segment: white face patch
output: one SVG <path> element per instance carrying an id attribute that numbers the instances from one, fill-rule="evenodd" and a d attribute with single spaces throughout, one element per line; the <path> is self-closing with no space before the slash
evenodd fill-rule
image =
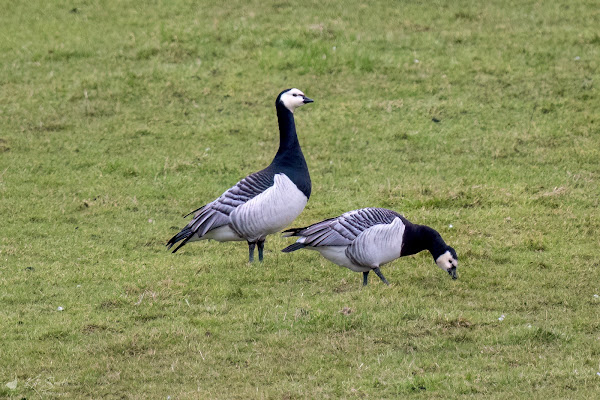
<path id="1" fill-rule="evenodd" d="M 293 113 L 296 108 L 301 106 L 305 104 L 304 101 L 304 93 L 298 89 L 294 88 L 288 91 L 281 96 L 280 100 L 288 110 L 289 110 Z"/>
<path id="2" fill-rule="evenodd" d="M 447 251 L 441 255 L 436 259 L 436 263 L 439 267 L 445 271 L 449 270 L 453 267 L 457 267 L 458 261 L 455 259 L 453 257 L 449 251 Z"/>

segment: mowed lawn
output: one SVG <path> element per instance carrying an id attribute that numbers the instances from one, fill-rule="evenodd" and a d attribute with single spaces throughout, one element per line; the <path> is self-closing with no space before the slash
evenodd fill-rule
<path id="1" fill-rule="evenodd" d="M 600 9 L 595 1 L 332 1 L 148 1 L 4 1 L 0 15 L 0 398 L 248 399 L 397 398 L 595 398 L 600 391 L 600 94 Z M 392 286 L 386 287 L 374 275 L 363 289 L 361 275 L 333 265 L 314 252 L 280 253 L 292 240 L 274 235 L 267 239 L 264 263 L 248 264 L 246 243 L 192 243 L 173 255 L 163 246 L 186 222 L 182 215 L 214 199 L 239 179 L 268 165 L 279 145 L 274 99 L 281 90 L 296 86 L 316 101 L 296 111 L 297 131 L 312 175 L 313 194 L 296 227 L 366 206 L 391 207 L 414 222 L 435 227 L 459 255 L 459 279 L 454 281 L 436 266 L 428 253 L 398 260 L 382 269 Z"/>

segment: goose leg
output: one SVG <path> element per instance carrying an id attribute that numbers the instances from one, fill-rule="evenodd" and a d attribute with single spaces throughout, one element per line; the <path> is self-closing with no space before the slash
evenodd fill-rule
<path id="1" fill-rule="evenodd" d="M 387 285 L 389 285 L 389 283 L 386 279 L 381 272 L 379 267 L 377 267 L 373 269 L 374 271 L 381 280 Z"/>
<path id="2" fill-rule="evenodd" d="M 368 282 L 368 277 L 369 271 L 365 271 L 364 273 L 363 271 L 363 286 L 367 286 Z"/>
<path id="3" fill-rule="evenodd" d="M 260 241 L 260 240 L 257 242 L 258 246 L 258 254 L 259 262 L 263 262 L 263 255 L 264 245 L 265 241 L 264 240 Z"/>
<path id="4" fill-rule="evenodd" d="M 254 260 L 254 252 L 256 244 L 256 242 L 248 242 L 249 250 L 249 263 L 252 263 Z"/>

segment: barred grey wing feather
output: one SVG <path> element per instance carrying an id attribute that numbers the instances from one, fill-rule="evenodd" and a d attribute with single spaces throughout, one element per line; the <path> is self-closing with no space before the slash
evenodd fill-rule
<path id="1" fill-rule="evenodd" d="M 194 218 L 190 223 L 194 222 L 191 226 L 191 230 L 199 237 L 204 236 L 207 232 L 211 230 L 227 224 L 229 219 L 227 215 L 215 208 L 211 207 L 206 207 L 201 214 Z"/>
<path id="2" fill-rule="evenodd" d="M 199 209 L 192 220 L 187 225 L 193 233 L 201 237 L 209 231 L 229 223 L 229 216 L 239 206 L 246 203 L 273 185 L 273 173 L 268 168 L 252 174 L 241 180 L 234 186 L 222 194 L 219 198 Z"/>
<path id="3" fill-rule="evenodd" d="M 389 224 L 396 218 L 402 218 L 399 214 L 391 210 L 374 208 L 365 208 L 348 212 L 336 218 L 325 220 L 301 230 L 295 234 L 304 238 L 302 243 L 308 246 L 318 247 L 321 246 L 338 246 L 349 245 L 364 231 L 376 225 L 383 224 Z"/>

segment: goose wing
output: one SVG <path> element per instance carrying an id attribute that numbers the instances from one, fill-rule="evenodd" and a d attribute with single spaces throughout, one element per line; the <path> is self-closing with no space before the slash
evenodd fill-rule
<path id="1" fill-rule="evenodd" d="M 194 215 L 191 221 L 178 234 L 171 238 L 167 244 L 169 249 L 179 241 L 184 241 L 172 252 L 175 252 L 195 235 L 201 237 L 211 230 L 230 223 L 230 215 L 236 208 L 248 202 L 272 186 L 274 182 L 274 173 L 268 168 L 257 172 L 252 174 L 241 180 L 235 185 L 226 191 L 218 198 L 212 202 L 207 204 L 192 212 Z"/>
<path id="2" fill-rule="evenodd" d="M 297 228 L 284 231 L 290 236 L 301 236 L 297 243 L 306 246 L 316 247 L 323 246 L 347 246 L 352 244 L 359 235 L 368 229 L 374 226 L 384 224 L 391 224 L 397 217 L 404 223 L 404 218 L 399 214 L 391 210 L 379 208 L 366 208 L 348 212 L 338 217 L 322 221 L 304 228 Z"/>

